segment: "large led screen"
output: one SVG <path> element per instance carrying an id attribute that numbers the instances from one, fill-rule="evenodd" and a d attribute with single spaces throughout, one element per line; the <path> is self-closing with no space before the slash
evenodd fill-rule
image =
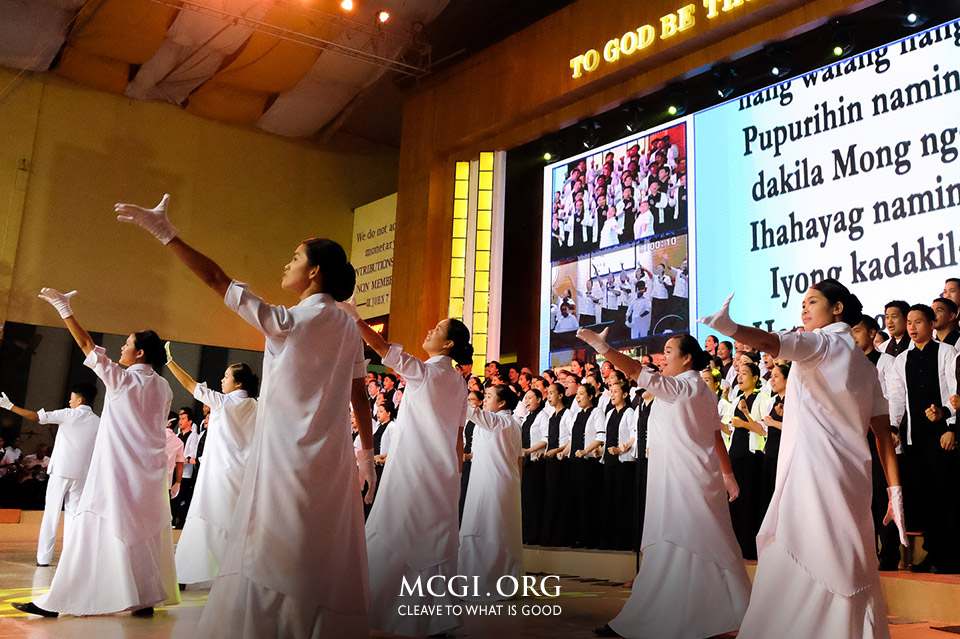
<path id="1" fill-rule="evenodd" d="M 955 21 L 820 69 L 552 165 L 545 169 L 542 287 L 541 365 L 563 365 L 581 345 L 574 337 L 575 327 L 609 328 L 615 347 L 640 349 L 672 332 L 690 330 L 702 339 L 709 330 L 696 324 L 696 316 L 715 311 L 729 293 L 736 292 L 730 311 L 735 320 L 775 330 L 798 326 L 801 299 L 812 282 L 834 276 L 860 297 L 866 312 L 882 317 L 885 302 L 895 299 L 929 303 L 942 292 L 945 278 L 960 276 L 960 168 L 957 136 L 960 114 L 960 21 Z"/>

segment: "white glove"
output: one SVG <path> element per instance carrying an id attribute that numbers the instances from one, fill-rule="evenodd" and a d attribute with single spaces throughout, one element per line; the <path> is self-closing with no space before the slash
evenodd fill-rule
<path id="1" fill-rule="evenodd" d="M 361 449 L 356 456 L 358 468 L 361 492 L 366 484 L 368 490 L 364 500 L 368 504 L 372 504 L 376 487 L 377 479 L 375 469 L 375 463 L 373 457 L 373 448 L 368 449 Z"/>
<path id="2" fill-rule="evenodd" d="M 14 404 L 3 391 L 0 395 L 0 408 L 8 410 L 12 410 Z"/>
<path id="3" fill-rule="evenodd" d="M 165 194 L 159 204 L 153 209 L 145 209 L 136 205 L 119 203 L 114 206 L 118 221 L 136 224 L 147 230 L 165 245 L 169 243 L 177 235 L 178 231 L 167 218 L 167 207 L 169 199 L 169 194 Z"/>
<path id="4" fill-rule="evenodd" d="M 584 328 L 578 329 L 576 334 L 578 338 L 586 343 L 595 349 L 597 353 L 602 354 L 606 353 L 610 348 L 606 341 L 606 338 L 609 331 L 609 326 L 599 334 Z"/>
<path id="5" fill-rule="evenodd" d="M 883 520 L 883 524 L 886 525 L 891 521 L 895 523 L 899 532 L 901 545 L 908 546 L 908 540 L 906 534 L 904 519 L 904 513 L 902 487 L 898 486 L 889 486 L 887 490 L 889 499 L 887 512 Z"/>
<path id="6" fill-rule="evenodd" d="M 725 489 L 728 495 L 728 501 L 731 502 L 735 501 L 739 496 L 740 492 L 739 485 L 733 473 L 723 473 L 722 475 Z"/>
<path id="7" fill-rule="evenodd" d="M 75 290 L 65 294 L 61 293 L 55 289 L 44 287 L 41 291 L 38 297 L 50 303 L 59 313 L 61 318 L 65 319 L 72 316 L 73 312 L 70 305 L 70 299 L 78 292 Z"/>
<path id="8" fill-rule="evenodd" d="M 698 318 L 698 322 L 706 325 L 724 335 L 732 337 L 737 328 L 737 324 L 733 322 L 729 315 L 729 304 L 734 294 L 732 292 L 726 299 L 719 311 L 710 316 Z"/>
<path id="9" fill-rule="evenodd" d="M 167 359 L 166 364 L 169 365 L 173 360 L 171 352 L 171 342 L 167 341 L 164 346 Z"/>
<path id="10" fill-rule="evenodd" d="M 178 482 L 173 484 L 171 488 L 170 495 L 171 493 L 171 499 L 172 499 L 176 498 L 179 493 L 181 485 L 181 484 L 182 483 Z"/>
<path id="11" fill-rule="evenodd" d="M 355 296 L 351 296 L 351 299 L 345 301 L 336 303 L 339 308 L 350 317 L 353 321 L 357 322 L 361 320 L 356 304 Z"/>

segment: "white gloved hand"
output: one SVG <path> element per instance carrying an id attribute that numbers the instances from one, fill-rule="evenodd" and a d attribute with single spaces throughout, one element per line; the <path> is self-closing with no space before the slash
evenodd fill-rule
<path id="1" fill-rule="evenodd" d="M 70 305 L 70 299 L 77 293 L 76 289 L 65 294 L 61 293 L 55 289 L 44 287 L 41 291 L 38 297 L 50 303 L 59 313 L 61 318 L 65 319 L 72 316 L 73 312 Z"/>
<path id="2" fill-rule="evenodd" d="M 3 391 L 0 395 L 0 408 L 8 410 L 12 410 L 14 404 Z"/>
<path id="3" fill-rule="evenodd" d="M 597 333 L 584 328 L 578 329 L 576 334 L 578 338 L 594 348 L 598 354 L 605 354 L 610 348 L 606 341 L 606 338 L 609 331 L 609 326 L 600 333 Z"/>
<path id="4" fill-rule="evenodd" d="M 729 315 L 729 304 L 734 294 L 732 292 L 726 299 L 719 311 L 710 316 L 698 318 L 698 321 L 726 336 L 732 337 L 737 328 L 737 324 L 733 322 Z"/>
<path id="5" fill-rule="evenodd" d="M 367 493 L 364 500 L 366 504 L 372 504 L 375 492 L 377 480 L 375 469 L 374 457 L 372 448 L 368 449 L 361 449 L 356 456 L 358 468 L 361 492 L 366 485 Z"/>
<path id="6" fill-rule="evenodd" d="M 173 360 L 171 352 L 171 342 L 166 340 L 164 347 L 167 359 L 165 364 L 169 365 Z"/>
<path id="7" fill-rule="evenodd" d="M 171 499 L 173 499 L 177 497 L 179 493 L 181 485 L 180 482 L 178 482 L 173 484 L 171 488 L 170 495 L 171 493 Z"/>
<path id="8" fill-rule="evenodd" d="M 136 205 L 119 203 L 114 206 L 118 221 L 136 224 L 147 230 L 165 245 L 169 243 L 177 235 L 178 231 L 167 218 L 167 207 L 169 199 L 169 194 L 165 194 L 159 204 L 153 209 L 146 209 Z"/>
<path id="9" fill-rule="evenodd" d="M 355 296 L 351 296 L 351 298 L 345 301 L 336 303 L 338 307 L 354 321 L 356 322 L 361 320 L 356 304 Z"/>
<path id="10" fill-rule="evenodd" d="M 739 486 L 737 481 L 732 473 L 723 473 L 722 475 L 725 489 L 728 495 L 728 501 L 731 502 L 735 501 L 739 497 L 740 491 Z"/>
<path id="11" fill-rule="evenodd" d="M 889 499 L 887 512 L 883 520 L 883 524 L 886 525 L 892 520 L 898 528 L 901 545 L 908 546 L 908 540 L 906 534 L 904 519 L 904 513 L 902 487 L 898 486 L 889 486 L 887 490 Z"/>

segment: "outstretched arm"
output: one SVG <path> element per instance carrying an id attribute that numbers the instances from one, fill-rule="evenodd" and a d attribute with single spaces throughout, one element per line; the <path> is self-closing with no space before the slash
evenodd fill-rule
<path id="1" fill-rule="evenodd" d="M 731 337 L 740 342 L 763 352 L 768 353 L 775 358 L 780 354 L 780 338 L 778 334 L 749 326 L 740 325 L 732 321 L 729 315 L 729 306 L 733 293 L 727 298 L 719 311 L 711 316 L 698 318 L 698 322 L 704 324 L 726 336 Z"/>
<path id="2" fill-rule="evenodd" d="M 177 229 L 170 222 L 166 214 L 170 195 L 165 194 L 158 206 L 153 209 L 148 209 L 132 204 L 116 204 L 115 209 L 119 221 L 136 224 L 147 230 L 165 245 L 171 248 L 177 257 L 206 284 L 212 288 L 223 298 L 231 280 L 218 265 L 209 258 L 188 245 L 179 238 Z"/>
<path id="3" fill-rule="evenodd" d="M 52 305 L 59 313 L 69 331 L 84 354 L 88 355 L 96 346 L 88 332 L 80 326 L 73 315 L 70 303 L 72 297 L 76 294 L 76 290 L 64 294 L 52 288 L 42 288 L 39 297 Z"/>
<path id="4" fill-rule="evenodd" d="M 337 306 L 355 321 L 360 330 L 361 336 L 365 343 L 377 353 L 381 358 L 385 357 L 389 349 L 389 343 L 378 333 L 371 328 L 360 316 L 356 305 L 355 298 L 351 297 L 349 300 L 342 302 L 337 302 Z"/>
<path id="5" fill-rule="evenodd" d="M 35 412 L 16 406 L 7 396 L 5 392 L 0 393 L 0 407 L 8 410 L 22 417 L 35 421 L 39 421 L 39 415 Z"/>
<path id="6" fill-rule="evenodd" d="M 193 394 L 198 383 L 188 374 L 174 361 L 170 358 L 169 351 L 169 341 L 167 344 L 168 359 L 167 364 L 167 368 L 189 393 Z"/>

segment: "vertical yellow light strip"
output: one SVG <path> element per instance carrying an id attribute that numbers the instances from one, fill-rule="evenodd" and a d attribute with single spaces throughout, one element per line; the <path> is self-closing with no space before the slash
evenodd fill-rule
<path id="1" fill-rule="evenodd" d="M 452 246 L 450 280 L 449 316 L 462 321 L 464 316 L 464 300 L 467 293 L 466 288 L 466 253 L 468 226 L 467 222 L 468 212 L 470 162 L 457 162 L 455 173 L 454 204 L 452 236 Z"/>
<path id="2" fill-rule="evenodd" d="M 490 152 L 481 152 L 479 166 L 477 186 L 477 210 L 475 264 L 473 295 L 472 335 L 474 350 L 474 370 L 482 369 L 486 361 L 489 329 L 488 320 L 490 283 L 492 211 L 494 175 L 494 154 Z"/>

